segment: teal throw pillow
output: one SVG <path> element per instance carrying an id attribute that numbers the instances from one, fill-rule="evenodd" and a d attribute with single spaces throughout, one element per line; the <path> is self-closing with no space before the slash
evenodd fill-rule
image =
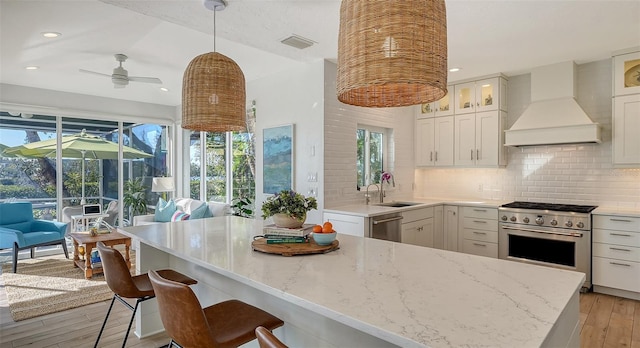
<path id="1" fill-rule="evenodd" d="M 174 213 L 175 213 L 177 209 L 175 201 L 172 200 L 166 201 L 160 198 L 156 207 L 155 212 L 154 221 L 159 222 L 170 222 Z"/>
<path id="2" fill-rule="evenodd" d="M 190 218 L 190 220 L 199 219 L 207 217 L 210 217 L 208 206 L 205 201 L 200 207 L 199 207 L 191 211 Z"/>

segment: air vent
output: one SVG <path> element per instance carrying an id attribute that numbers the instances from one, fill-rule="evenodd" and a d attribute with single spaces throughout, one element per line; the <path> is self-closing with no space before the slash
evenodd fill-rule
<path id="1" fill-rule="evenodd" d="M 316 43 L 316 42 L 306 38 L 294 34 L 282 40 L 281 39 L 281 43 L 300 49 L 308 48 L 309 47 Z"/>

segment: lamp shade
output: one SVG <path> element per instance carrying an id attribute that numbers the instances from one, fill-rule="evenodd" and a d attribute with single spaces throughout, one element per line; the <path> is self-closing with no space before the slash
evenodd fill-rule
<path id="1" fill-rule="evenodd" d="M 444 0 L 406 0 L 400 1 L 378 0 L 342 0 L 340 12 L 340 23 L 338 47 L 337 92 L 338 99 L 342 102 L 351 105 L 373 107 L 390 107 L 414 105 L 431 102 L 442 98 L 447 92 L 447 41 L 446 10 Z"/>
<path id="2" fill-rule="evenodd" d="M 154 177 L 152 181 L 152 192 L 172 192 L 175 190 L 174 181 L 172 177 Z"/>
<path id="3" fill-rule="evenodd" d="M 210 52 L 196 57 L 190 62 L 185 71 L 183 77 L 182 104 L 182 128 L 198 131 L 218 132 L 233 131 L 244 131 L 246 127 L 246 98 L 244 74 L 238 65 L 231 59 L 217 52 Z"/>

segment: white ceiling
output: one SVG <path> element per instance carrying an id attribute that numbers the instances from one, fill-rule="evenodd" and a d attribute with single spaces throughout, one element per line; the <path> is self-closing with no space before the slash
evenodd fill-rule
<path id="1" fill-rule="evenodd" d="M 213 49 L 213 12 L 205 9 L 201 0 L 0 0 L 0 83 L 19 85 L 167 105 L 180 105 L 182 75 L 191 58 Z M 640 45 L 640 0 L 624 1 L 583 1 L 511 0 L 505 1 L 447 0 L 449 66 L 463 67 L 461 72 L 448 74 L 451 81 L 501 72 L 510 75 L 524 73 L 533 67 L 570 60 L 582 63 L 608 58 L 612 52 Z M 243 70 L 248 82 L 306 62 L 336 58 L 340 0 L 228 0 L 229 5 L 226 10 L 217 13 L 217 35 L 216 50 L 235 60 Z M 117 64 L 113 56 L 117 52 L 130 56 L 124 66 L 132 76 L 159 77 L 170 92 L 161 92 L 158 85 L 132 82 L 125 89 L 114 89 L 110 78 L 80 73 L 78 69 L 92 70 L 109 74 Z M 279 41 L 294 33 L 318 42 L 315 46 L 302 50 L 283 45 Z M 47 30 L 63 33 L 59 39 L 46 39 L 40 35 Z M 40 70 L 28 71 L 23 68 L 29 65 L 39 66 Z"/>

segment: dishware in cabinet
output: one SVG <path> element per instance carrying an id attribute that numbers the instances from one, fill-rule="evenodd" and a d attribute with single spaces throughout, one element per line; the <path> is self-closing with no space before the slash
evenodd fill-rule
<path id="1" fill-rule="evenodd" d="M 496 77 L 487 79 L 458 84 L 454 85 L 455 95 L 454 111 L 456 115 L 461 114 L 495 110 L 507 110 L 506 96 L 507 80 L 501 77 Z"/>
<path id="2" fill-rule="evenodd" d="M 448 86 L 448 93 L 443 97 L 440 100 L 429 103 L 425 103 L 417 106 L 416 119 L 427 118 L 440 117 L 444 116 L 453 115 L 453 111 L 454 112 L 452 103 L 453 101 L 453 96 L 454 86 Z"/>

